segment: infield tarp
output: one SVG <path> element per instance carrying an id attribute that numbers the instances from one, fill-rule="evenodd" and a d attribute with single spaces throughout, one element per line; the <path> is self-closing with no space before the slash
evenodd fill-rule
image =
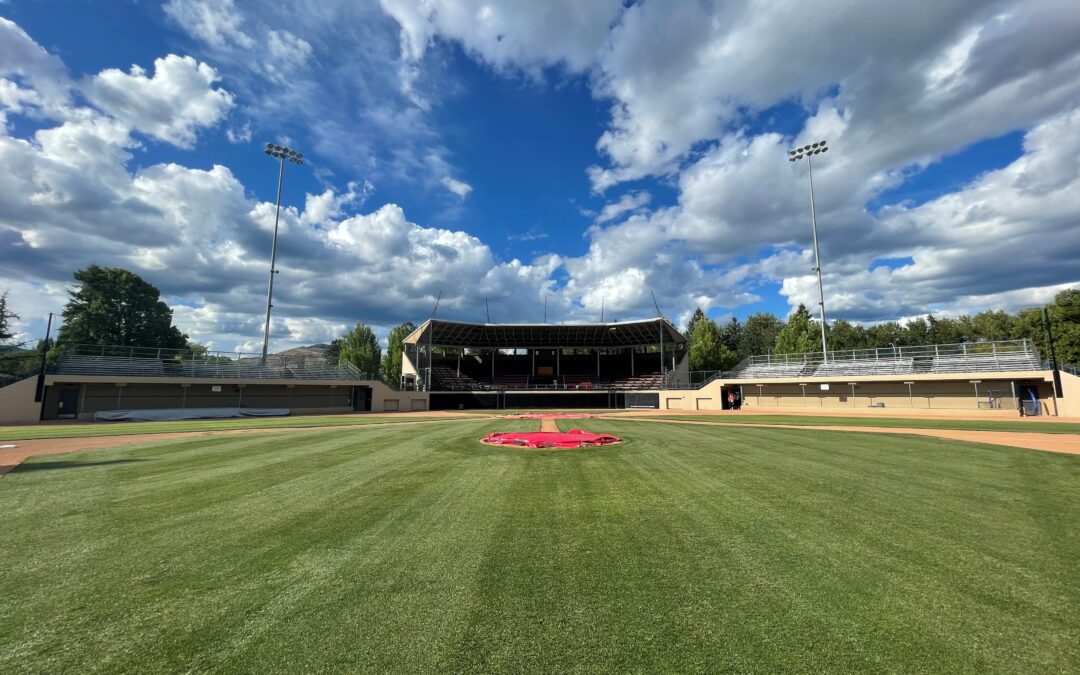
<path id="1" fill-rule="evenodd" d="M 182 420 L 285 416 L 290 415 L 290 410 L 282 408 L 188 408 L 186 409 L 160 409 L 100 411 L 95 414 L 95 421 L 169 421 Z"/>

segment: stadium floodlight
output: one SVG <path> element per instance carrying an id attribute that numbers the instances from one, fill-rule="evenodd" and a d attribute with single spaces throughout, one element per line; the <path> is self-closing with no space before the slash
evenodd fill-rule
<path id="1" fill-rule="evenodd" d="M 815 260 L 815 267 L 812 269 L 816 272 L 819 292 L 819 305 L 820 309 L 823 362 L 827 362 L 826 320 L 820 257 L 818 241 L 812 172 L 811 156 L 821 154 L 828 151 L 827 141 L 823 140 L 802 147 L 790 150 L 788 160 L 793 163 L 805 158 L 808 170 L 810 190 L 813 240 Z"/>
<path id="2" fill-rule="evenodd" d="M 302 154 L 290 148 L 267 142 L 264 151 L 268 155 L 279 160 L 279 177 L 277 187 L 277 194 L 270 267 L 264 334 L 264 339 L 260 364 L 265 365 L 267 359 L 274 279 L 277 273 L 276 266 L 276 252 L 281 202 L 283 176 L 286 159 L 291 163 L 298 165 L 303 165 Z"/>

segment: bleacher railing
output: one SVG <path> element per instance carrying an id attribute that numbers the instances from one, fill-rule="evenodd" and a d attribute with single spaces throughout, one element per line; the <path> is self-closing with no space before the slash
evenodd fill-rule
<path id="1" fill-rule="evenodd" d="M 264 363 L 259 353 L 167 349 L 163 348 L 68 344 L 58 346 L 59 357 L 49 371 L 60 374 L 99 375 L 119 375 L 133 377 L 175 377 L 241 379 L 360 380 L 370 378 L 351 363 L 343 359 L 304 355 L 280 354 L 268 354 Z"/>
<path id="2" fill-rule="evenodd" d="M 694 371 L 689 374 L 689 381 L 682 379 L 666 383 L 668 389 L 697 389 L 716 379 L 733 380 L 826 377 L 847 377 L 873 375 L 980 373 L 1041 370 L 1045 368 L 1033 343 L 1029 340 L 1009 340 L 936 345 L 896 346 L 870 349 L 830 351 L 826 355 L 821 352 L 751 356 L 729 371 Z"/>

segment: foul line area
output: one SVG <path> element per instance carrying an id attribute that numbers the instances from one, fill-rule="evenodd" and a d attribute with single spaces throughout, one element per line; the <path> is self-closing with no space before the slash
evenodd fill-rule
<path id="1" fill-rule="evenodd" d="M 175 432 L 26 440 L 10 442 L 15 448 L 0 448 L 0 478 L 30 457 L 112 448 L 143 443 L 197 437 L 207 437 L 257 433 L 272 433 L 329 430 L 343 431 L 398 426 L 411 426 L 469 421 L 480 419 L 506 419 L 498 416 L 464 415 L 459 418 L 444 418 L 435 420 L 415 419 L 408 421 L 358 425 L 337 425 Z M 1080 454 L 1080 436 L 1074 435 L 1025 432 L 1010 432 L 851 426 L 810 426 L 791 424 L 732 423 L 691 420 L 660 419 L 627 415 L 602 415 L 588 415 L 596 419 L 719 427 L 733 430 L 745 427 L 912 435 L 1068 454 Z M 556 419 L 541 419 L 541 431 L 559 431 Z"/>

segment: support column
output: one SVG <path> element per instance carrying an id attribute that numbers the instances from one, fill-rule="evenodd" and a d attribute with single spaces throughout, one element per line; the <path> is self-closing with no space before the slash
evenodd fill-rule
<path id="1" fill-rule="evenodd" d="M 530 374 L 532 378 L 536 376 L 535 355 L 536 350 L 533 348 L 529 350 L 531 354 L 531 370 Z"/>
<path id="2" fill-rule="evenodd" d="M 636 348 L 634 347 L 630 347 L 631 377 L 635 377 L 635 368 L 634 359 Z"/>
<path id="3" fill-rule="evenodd" d="M 598 348 L 596 349 L 597 363 L 597 379 L 599 382 L 600 378 L 600 349 Z"/>
<path id="4" fill-rule="evenodd" d="M 561 352 L 562 348 L 556 348 L 556 375 L 561 377 L 561 367 L 560 363 L 561 359 Z"/>
<path id="5" fill-rule="evenodd" d="M 493 385 L 495 381 L 495 361 L 497 349 L 492 347 L 491 370 L 491 376 Z"/>
<path id="6" fill-rule="evenodd" d="M 461 360 L 463 349 L 463 347 L 459 347 L 457 355 L 457 376 L 460 377 L 461 373 Z"/>

